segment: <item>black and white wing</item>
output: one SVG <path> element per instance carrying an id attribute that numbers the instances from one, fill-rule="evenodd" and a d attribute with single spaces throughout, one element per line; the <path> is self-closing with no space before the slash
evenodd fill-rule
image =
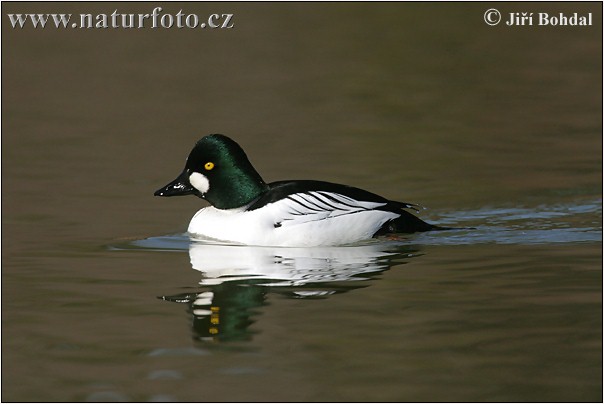
<path id="1" fill-rule="evenodd" d="M 264 194 L 248 206 L 247 210 L 251 211 L 267 207 L 272 213 L 275 227 L 287 226 L 311 222 L 321 223 L 328 219 L 339 218 L 343 219 L 349 217 L 349 222 L 344 221 L 343 225 L 349 224 L 354 227 L 357 221 L 363 222 L 369 227 L 377 226 L 375 234 L 390 233 L 409 233 L 430 230 L 436 227 L 424 222 L 405 210 L 412 209 L 417 211 L 418 205 L 390 200 L 365 190 L 344 185 L 320 181 L 304 180 L 291 180 L 271 183 L 269 191 Z"/>
<path id="2" fill-rule="evenodd" d="M 291 194 L 280 200 L 272 203 L 271 209 L 274 209 L 275 215 L 275 227 L 286 226 L 341 217 L 375 210 L 386 205 L 386 202 L 375 202 L 359 201 L 347 196 L 341 194 L 324 191 L 311 191 L 307 192 Z M 384 221 L 392 217 L 393 213 L 384 211 Z"/>

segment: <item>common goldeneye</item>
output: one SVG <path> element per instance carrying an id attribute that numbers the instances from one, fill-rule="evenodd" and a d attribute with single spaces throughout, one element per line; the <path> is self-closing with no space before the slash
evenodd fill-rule
<path id="1" fill-rule="evenodd" d="M 392 201 L 362 189 L 328 182 L 308 180 L 293 180 L 265 183 L 248 159 L 242 148 L 229 137 L 219 134 L 211 134 L 198 141 L 188 156 L 184 170 L 175 180 L 155 192 L 155 196 L 170 196 L 195 195 L 208 201 L 212 206 L 203 208 L 194 215 L 188 227 L 188 232 L 194 236 L 247 245 L 268 246 L 297 246 L 301 247 L 339 245 L 351 243 L 387 234 L 419 232 L 446 229 L 425 222 L 404 209 L 418 210 L 416 204 Z"/>

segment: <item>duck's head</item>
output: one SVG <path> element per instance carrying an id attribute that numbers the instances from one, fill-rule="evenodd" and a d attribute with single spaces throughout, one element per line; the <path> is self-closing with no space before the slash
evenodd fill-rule
<path id="1" fill-rule="evenodd" d="M 252 201 L 268 189 L 268 187 L 251 164 L 242 148 L 234 141 L 225 135 L 213 134 L 204 137 L 195 144 L 187 159 L 184 170 L 175 180 L 155 192 L 154 196 L 172 196 L 195 195 L 206 200 L 217 209 L 230 209 L 244 206 Z"/>

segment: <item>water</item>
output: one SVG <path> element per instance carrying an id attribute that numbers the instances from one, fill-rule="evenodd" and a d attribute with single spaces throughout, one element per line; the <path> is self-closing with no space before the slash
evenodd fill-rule
<path id="1" fill-rule="evenodd" d="M 11 30 L 3 23 L 2 205 L 2 400 L 12 401 L 602 401 L 602 179 L 601 4 L 499 4 L 500 12 L 594 12 L 594 27 L 487 27 L 482 20 L 487 7 L 479 4 L 199 4 L 165 5 L 165 12 L 234 13 L 235 28 L 228 31 L 152 30 Z M 436 224 L 476 229 L 437 232 L 374 240 L 349 246 L 310 249 L 231 246 L 190 240 L 183 232 L 201 202 L 196 198 L 152 198 L 153 191 L 178 175 L 189 149 L 201 135 L 221 131 L 240 142 L 266 181 L 306 177 L 350 184 L 388 197 L 427 206 L 418 215 Z M 68 5 L 17 3 L 3 6 L 3 13 L 32 12 L 151 13 L 152 6 L 101 3 Z"/>

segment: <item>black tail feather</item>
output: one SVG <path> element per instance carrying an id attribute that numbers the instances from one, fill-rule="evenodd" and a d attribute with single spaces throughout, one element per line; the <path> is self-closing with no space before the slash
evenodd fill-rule
<path id="1" fill-rule="evenodd" d="M 390 234 L 423 232 L 437 230 L 451 230 L 454 228 L 442 227 L 430 224 L 420 219 L 411 213 L 405 211 L 401 211 L 401 216 L 397 218 L 384 223 L 380 229 L 374 234 L 374 237 Z"/>

